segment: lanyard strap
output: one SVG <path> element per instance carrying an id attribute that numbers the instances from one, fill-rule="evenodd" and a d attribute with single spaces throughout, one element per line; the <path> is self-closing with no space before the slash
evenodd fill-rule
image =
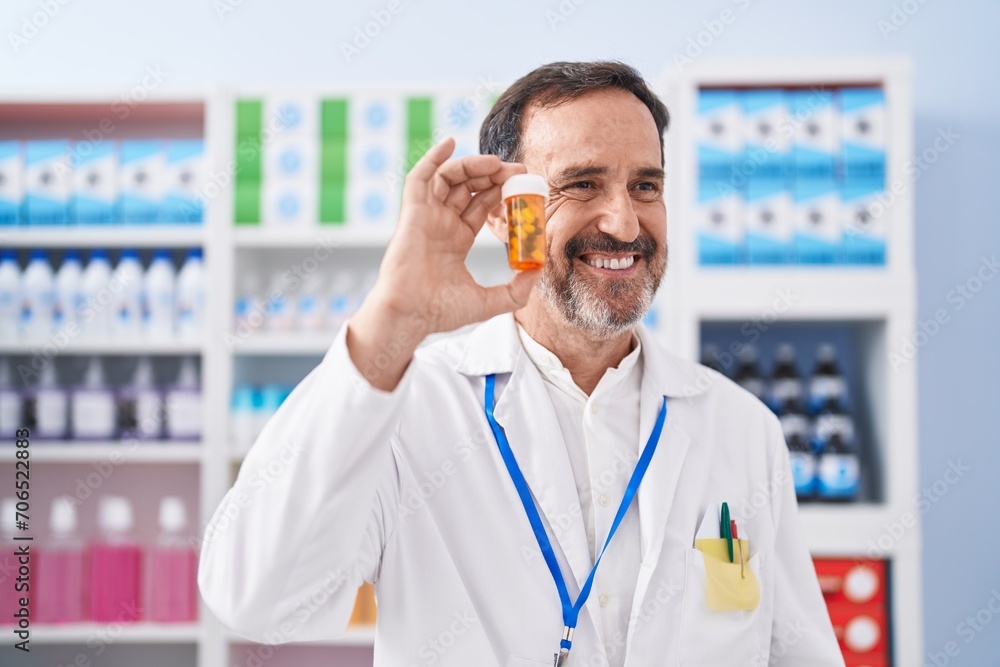
<path id="1" fill-rule="evenodd" d="M 627 485 L 624 495 L 605 542 L 575 604 L 571 601 L 568 590 L 540 516 L 532 498 L 526 481 L 518 465 L 502 427 L 497 422 L 494 415 L 495 375 L 491 374 L 485 377 L 485 412 L 504 462 L 520 499 L 544 559 L 553 578 L 561 601 L 563 620 L 566 630 L 560 643 L 560 647 L 567 650 L 571 648 L 573 631 L 577 624 L 579 613 L 589 597 L 596 572 L 606 550 L 633 500 L 659 441 L 667 412 L 667 403 L 664 397 L 656 422 Z"/>

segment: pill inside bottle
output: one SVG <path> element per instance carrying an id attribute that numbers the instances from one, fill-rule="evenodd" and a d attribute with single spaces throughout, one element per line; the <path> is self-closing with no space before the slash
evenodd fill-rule
<path id="1" fill-rule="evenodd" d="M 504 181 L 501 192 L 508 229 L 508 256 L 509 266 L 515 270 L 529 270 L 542 268 L 545 263 L 545 210 L 548 199 L 548 185 L 543 177 L 535 174 L 517 174 Z"/>

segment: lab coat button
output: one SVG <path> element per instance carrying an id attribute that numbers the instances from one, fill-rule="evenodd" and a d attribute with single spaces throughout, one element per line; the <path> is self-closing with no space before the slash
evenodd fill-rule
<path id="1" fill-rule="evenodd" d="M 594 404 L 591 404 L 590 410 L 592 414 L 596 414 L 598 411 L 598 406 L 596 403 L 592 403 Z"/>
<path id="2" fill-rule="evenodd" d="M 609 601 L 609 596 L 605 594 L 601 594 L 599 598 L 599 603 L 601 607 L 606 607 Z"/>
<path id="3" fill-rule="evenodd" d="M 605 494 L 601 494 L 598 499 L 599 504 L 605 507 L 607 507 L 609 503 L 609 497 Z"/>

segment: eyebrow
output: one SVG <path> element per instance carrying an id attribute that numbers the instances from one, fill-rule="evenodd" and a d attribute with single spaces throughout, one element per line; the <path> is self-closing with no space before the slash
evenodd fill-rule
<path id="1" fill-rule="evenodd" d="M 607 175 L 609 168 L 602 166 L 571 166 L 561 170 L 556 174 L 555 181 L 561 183 L 591 177 Z M 665 179 L 665 172 L 662 168 L 654 167 L 643 167 L 634 174 L 640 178 L 662 181 Z"/>

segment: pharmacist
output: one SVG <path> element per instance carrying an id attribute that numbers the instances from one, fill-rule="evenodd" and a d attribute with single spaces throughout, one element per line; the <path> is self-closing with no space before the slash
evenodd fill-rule
<path id="1" fill-rule="evenodd" d="M 675 357 L 641 324 L 668 264 L 662 140 L 668 111 L 633 69 L 618 63 L 556 63 L 539 68 L 516 82 L 498 100 L 481 129 L 482 155 L 450 160 L 455 143 L 448 138 L 429 150 L 406 177 L 398 227 L 386 251 L 375 286 L 316 369 L 299 385 L 264 429 L 205 533 L 198 581 L 207 606 L 227 625 L 252 640 L 272 643 L 331 639 L 345 631 L 360 583 L 374 581 L 378 603 L 375 666 L 705 665 L 843 665 L 802 532 L 779 421 L 751 395 L 713 371 Z M 507 240 L 500 184 L 525 171 L 546 177 L 548 188 L 545 269 L 518 273 L 505 285 L 486 288 L 475 283 L 464 262 L 482 225 Z"/>

